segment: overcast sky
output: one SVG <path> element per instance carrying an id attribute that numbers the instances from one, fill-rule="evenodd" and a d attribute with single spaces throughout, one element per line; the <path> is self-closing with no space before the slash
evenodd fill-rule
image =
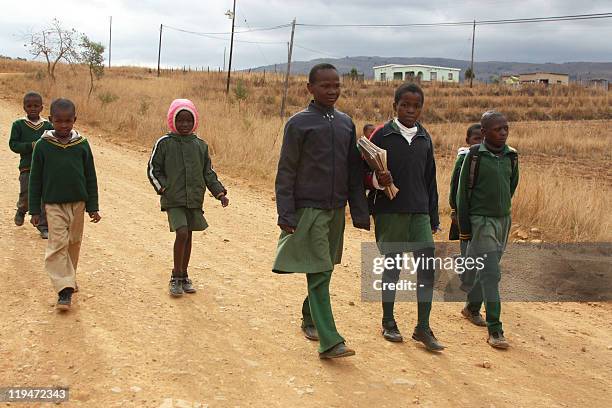
<path id="1" fill-rule="evenodd" d="M 23 43 L 23 33 L 43 28 L 55 16 L 63 25 L 85 33 L 92 39 L 108 45 L 109 16 L 113 15 L 112 65 L 156 65 L 160 24 L 203 33 L 231 31 L 231 21 L 224 14 L 232 5 L 232 0 L 175 0 L 171 1 L 151 0 L 136 1 L 118 0 L 30 0 L 26 1 L 0 0 L 0 54 L 15 57 L 29 57 Z M 296 16 L 298 23 L 347 24 L 352 23 L 388 24 L 419 23 L 536 17 L 612 12 L 612 3 L 608 0 L 542 0 L 534 1 L 512 0 L 445 1 L 367 0 L 237 0 L 236 30 L 273 26 L 288 23 Z M 529 62 L 612 61 L 612 19 L 513 25 L 477 26 L 475 58 L 478 62 L 495 60 Z M 458 59 L 470 59 L 472 27 L 396 28 L 342 28 L 324 29 L 298 26 L 295 35 L 294 60 L 307 60 L 321 57 L 368 56 L 442 57 Z M 223 66 L 224 46 L 229 54 L 229 35 L 219 34 L 212 38 L 192 35 L 164 28 L 161 66 Z M 236 42 L 234 49 L 234 68 L 239 69 L 286 61 L 290 27 L 277 30 L 237 34 L 235 40 L 266 42 L 262 44 Z"/>

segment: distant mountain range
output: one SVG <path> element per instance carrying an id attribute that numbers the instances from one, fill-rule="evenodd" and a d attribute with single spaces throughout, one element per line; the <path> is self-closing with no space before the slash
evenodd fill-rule
<path id="1" fill-rule="evenodd" d="M 596 79 L 603 78 L 612 81 L 612 62 L 578 62 L 556 63 L 530 63 L 495 61 L 479 61 L 474 63 L 474 69 L 477 79 L 483 81 L 489 81 L 495 76 L 499 76 L 503 74 L 516 74 L 540 71 L 569 74 L 571 80 Z M 292 61 L 291 70 L 292 74 L 307 74 L 311 67 L 317 63 L 328 62 L 337 67 L 341 73 L 348 73 L 355 67 L 359 73 L 364 73 L 366 78 L 374 78 L 373 67 L 392 63 L 401 64 L 418 64 L 460 68 L 461 72 L 460 78 L 463 79 L 465 71 L 470 65 L 470 61 L 442 58 L 410 57 L 398 57 L 359 56 L 355 57 L 316 59 L 309 61 Z M 251 71 L 273 71 L 284 72 L 287 64 L 277 64 L 252 68 Z"/>

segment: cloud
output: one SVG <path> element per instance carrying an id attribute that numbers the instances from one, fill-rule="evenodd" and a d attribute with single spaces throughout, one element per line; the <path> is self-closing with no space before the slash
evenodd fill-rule
<path id="1" fill-rule="evenodd" d="M 113 16 L 113 63 L 156 66 L 160 24 L 200 32 L 230 32 L 231 22 L 224 14 L 232 5 L 232 1 L 145 0 L 139 1 L 115 0 L 82 2 L 77 0 L 55 1 L 52 9 L 42 0 L 32 0 L 27 3 L 12 1 L 5 5 L 0 21 L 0 54 L 27 57 L 20 34 L 43 26 L 55 16 L 66 26 L 85 32 L 92 39 L 107 44 L 109 16 Z M 437 1 L 433 2 L 388 0 L 383 3 L 371 0 L 346 0 L 324 1 L 238 0 L 236 17 L 237 30 L 243 31 L 251 27 L 265 27 L 288 23 L 296 16 L 298 23 L 326 24 L 366 23 L 371 24 L 386 24 L 463 21 L 609 12 L 609 1 L 585 0 L 578 2 L 572 0 L 516 1 L 499 0 Z M 475 57 L 479 61 L 494 60 L 534 62 L 607 61 L 612 54 L 612 21 L 607 19 L 582 21 L 477 27 Z M 439 57 L 469 59 L 471 48 L 471 27 L 385 28 L 319 28 L 299 26 L 296 29 L 294 59 L 305 60 L 320 57 L 366 55 Z M 163 36 L 162 65 L 176 67 L 185 65 L 216 68 L 223 65 L 224 48 L 229 52 L 229 35 L 199 36 L 179 32 L 166 28 Z M 284 29 L 237 34 L 235 40 L 262 42 L 257 44 L 236 41 L 234 49 L 234 67 L 240 69 L 286 61 L 290 29 Z M 47 19 L 32 20 L 32 10 L 51 10 Z"/>

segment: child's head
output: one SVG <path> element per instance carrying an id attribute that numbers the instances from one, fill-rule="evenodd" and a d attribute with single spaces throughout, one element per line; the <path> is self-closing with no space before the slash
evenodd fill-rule
<path id="1" fill-rule="evenodd" d="M 482 141 L 481 124 L 473 124 L 467 129 L 466 138 L 466 142 L 468 146 L 471 146 L 476 144 L 480 144 Z"/>
<path id="2" fill-rule="evenodd" d="M 340 79 L 337 70 L 332 64 L 325 63 L 315 65 L 311 68 L 307 86 L 308 90 L 312 95 L 316 103 L 323 106 L 331 108 L 334 106 L 340 95 Z"/>
<path id="3" fill-rule="evenodd" d="M 398 87 L 395 92 L 393 107 L 398 119 L 404 126 L 413 127 L 421 114 L 424 102 L 424 94 L 421 88 L 417 85 L 413 83 L 405 83 Z"/>
<path id="4" fill-rule="evenodd" d="M 76 121 L 76 108 L 74 104 L 71 100 L 63 98 L 58 98 L 51 103 L 49 121 L 52 122 L 54 129 L 54 134 L 58 137 L 67 137 L 71 132 Z"/>
<path id="5" fill-rule="evenodd" d="M 368 123 L 369 124 L 365 124 L 363 128 L 363 133 L 365 137 L 369 139 L 371 135 L 374 131 L 376 127 L 372 124 Z"/>
<path id="6" fill-rule="evenodd" d="M 35 121 L 40 118 L 40 114 L 43 108 L 43 104 L 42 97 L 39 93 L 33 92 L 29 92 L 24 95 L 23 102 L 23 108 L 27 115 L 28 119 Z"/>
<path id="7" fill-rule="evenodd" d="M 508 137 L 509 129 L 507 119 L 502 113 L 495 111 L 486 111 L 481 118 L 481 130 L 484 140 L 490 145 L 496 148 L 500 148 L 504 146 Z"/>
<path id="8" fill-rule="evenodd" d="M 199 124 L 199 115 L 196 107 L 189 99 L 175 99 L 171 104 L 169 110 L 168 109 L 167 122 L 168 126 L 171 132 L 181 135 L 188 135 L 194 133 Z"/>

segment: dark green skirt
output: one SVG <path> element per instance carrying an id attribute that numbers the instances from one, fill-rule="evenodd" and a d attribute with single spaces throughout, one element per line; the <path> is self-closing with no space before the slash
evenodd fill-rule
<path id="1" fill-rule="evenodd" d="M 341 262 L 343 246 L 343 237 L 345 225 L 345 207 L 337 209 L 326 210 L 311 208 L 302 208 L 297 211 L 298 223 L 296 230 L 292 235 L 283 231 L 279 237 L 273 269 L 277 273 L 319 273 L 333 270 L 334 265 Z"/>
<path id="2" fill-rule="evenodd" d="M 374 216 L 375 226 L 375 234 L 378 248 L 381 254 L 386 254 L 410 252 L 421 249 L 434 247 L 429 214 L 391 213 L 389 214 L 378 214 Z"/>

